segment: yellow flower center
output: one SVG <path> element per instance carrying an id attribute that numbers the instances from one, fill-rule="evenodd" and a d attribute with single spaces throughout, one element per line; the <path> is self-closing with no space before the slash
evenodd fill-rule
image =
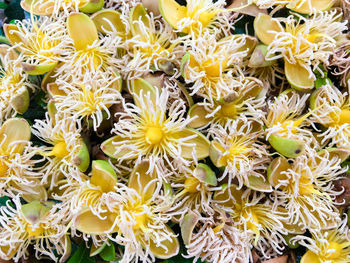
<path id="1" fill-rule="evenodd" d="M 348 123 L 350 123 L 350 110 L 346 109 L 342 109 L 338 117 L 339 118 L 337 124 L 340 125 Z"/>
<path id="2" fill-rule="evenodd" d="M 338 242 L 330 241 L 328 246 L 326 250 L 326 258 L 329 260 L 336 259 L 341 256 L 343 247 L 342 245 L 337 243 Z"/>
<path id="3" fill-rule="evenodd" d="M 164 136 L 164 134 L 161 128 L 159 127 L 148 127 L 146 131 L 145 140 L 146 138 L 147 143 L 155 145 L 155 144 L 159 144 L 162 140 Z"/>
<path id="4" fill-rule="evenodd" d="M 189 177 L 187 178 L 186 179 L 184 184 L 184 188 L 188 191 L 187 192 L 191 193 L 195 193 L 198 192 L 197 187 L 200 183 L 198 179 L 194 177 Z"/>
<path id="5" fill-rule="evenodd" d="M 6 172 L 7 174 L 8 168 L 8 167 L 6 163 L 2 161 L 0 161 L 0 175 L 1 177 L 5 176 Z"/>
<path id="6" fill-rule="evenodd" d="M 38 237 L 43 235 L 44 230 L 41 225 L 34 227 L 32 225 L 28 224 L 26 227 L 26 232 L 28 233 L 29 237 Z"/>
<path id="7" fill-rule="evenodd" d="M 237 115 L 236 105 L 231 103 L 229 104 L 225 104 L 221 105 L 221 108 L 220 113 L 225 117 L 232 119 L 236 117 Z"/>
<path id="8" fill-rule="evenodd" d="M 67 156 L 69 153 L 69 151 L 67 149 L 67 144 L 63 141 L 56 144 L 55 144 L 50 154 L 51 155 L 55 156 L 59 158 L 63 158 Z"/>

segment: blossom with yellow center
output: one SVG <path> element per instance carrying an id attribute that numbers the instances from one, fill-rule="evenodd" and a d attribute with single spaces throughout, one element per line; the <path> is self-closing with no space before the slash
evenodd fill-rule
<path id="1" fill-rule="evenodd" d="M 83 82 L 74 84 L 64 81 L 58 80 L 54 83 L 50 83 L 47 88 L 49 93 L 58 112 L 65 114 L 68 116 L 70 115 L 75 119 L 80 122 L 83 120 L 87 123 L 92 122 L 93 129 L 96 131 L 104 119 L 109 119 L 111 116 L 109 109 L 110 106 L 117 103 L 121 100 L 121 96 L 120 92 L 121 88 L 121 77 L 117 74 L 105 75 L 97 74 L 94 76 L 86 76 Z"/>
<path id="2" fill-rule="evenodd" d="M 221 181 L 227 176 L 229 185 L 234 179 L 238 180 L 239 187 L 245 185 L 250 186 L 252 182 L 251 180 L 261 178 L 263 183 L 264 179 L 259 172 L 266 170 L 269 159 L 265 144 L 259 143 L 258 138 L 262 136 L 262 132 L 261 125 L 257 123 L 242 120 L 238 120 L 228 124 L 224 127 L 217 125 L 212 127 L 209 131 L 209 133 L 213 139 L 211 142 L 209 154 L 212 161 L 217 167 L 223 167 L 224 171 L 222 176 L 217 180 Z M 269 187 L 265 190 L 269 191 Z"/>
<path id="3" fill-rule="evenodd" d="M 333 11 L 318 13 L 308 19 L 297 14 L 298 20 L 294 16 L 290 16 L 284 20 L 273 18 L 264 14 L 259 14 L 254 21 L 255 32 L 261 41 L 268 46 L 267 58 L 273 60 L 279 58 L 283 58 L 285 64 L 284 68 L 286 77 L 289 82 L 294 88 L 302 90 L 313 89 L 316 77 L 313 71 L 323 72 L 318 65 L 322 64 L 329 65 L 328 59 L 332 53 L 332 49 L 336 47 L 337 39 L 342 36 L 342 33 L 346 28 L 345 22 L 338 22 L 342 14 L 333 9 Z M 285 22 L 283 27 L 281 22 Z"/>
<path id="4" fill-rule="evenodd" d="M 43 17 L 38 20 L 33 20 L 35 19 L 21 21 L 16 24 L 6 24 L 4 27 L 4 31 L 6 36 L 10 42 L 23 56 L 22 69 L 31 75 L 40 75 L 48 72 L 57 66 L 63 55 L 65 55 L 67 47 L 72 44 L 70 43 L 63 17 L 55 20 L 47 17 Z"/>
<path id="5" fill-rule="evenodd" d="M 136 164 L 140 162 L 142 158 L 149 158 L 153 168 L 159 168 L 164 162 L 172 167 L 189 163 L 192 159 L 199 160 L 205 158 L 209 155 L 209 141 L 204 135 L 197 131 L 186 127 L 191 120 L 190 118 L 185 118 L 185 104 L 181 100 L 172 102 L 167 108 L 169 93 L 166 89 L 159 94 L 157 90 L 151 92 L 147 92 L 147 95 L 143 95 L 145 90 L 141 89 L 141 93 L 133 95 L 136 105 L 127 103 L 125 106 L 125 112 L 119 112 L 120 118 L 112 131 L 116 135 L 102 143 L 101 148 L 104 153 L 113 158 L 121 160 L 136 160 Z"/>
<path id="6" fill-rule="evenodd" d="M 62 173 L 68 178 L 77 174 L 71 171 L 74 170 L 86 171 L 90 162 L 88 149 L 81 136 L 81 128 L 77 126 L 75 120 L 69 117 L 69 116 L 57 114 L 52 118 L 46 113 L 46 120 L 36 120 L 32 128 L 33 134 L 45 142 L 53 146 L 43 146 L 35 150 L 39 154 L 48 158 L 48 162 L 42 167 L 42 171 L 44 174 L 43 183 L 48 184 L 51 189 L 56 185 L 58 179 L 61 177 Z"/>
<path id="7" fill-rule="evenodd" d="M 220 100 L 216 100 L 212 103 L 206 101 L 197 103 L 192 105 L 188 113 L 190 117 L 196 117 L 188 126 L 192 128 L 203 128 L 209 125 L 220 124 L 218 125 L 224 126 L 228 123 L 241 117 L 247 118 L 249 120 L 253 120 L 261 121 L 264 115 L 261 109 L 264 105 L 264 97 L 259 97 L 259 95 L 263 90 L 263 84 L 258 79 L 252 78 L 246 78 L 242 83 L 243 85 L 236 90 L 232 91 L 233 92 Z"/>
<path id="8" fill-rule="evenodd" d="M 125 67 L 125 71 L 131 71 L 136 76 L 140 76 L 152 70 L 162 70 L 167 73 L 172 74 L 176 68 L 175 62 L 176 64 L 184 54 L 183 48 L 179 46 L 180 41 L 176 40 L 176 36 L 171 27 L 166 24 L 162 24 L 159 20 L 154 20 L 153 16 L 148 14 L 142 4 L 137 4 L 130 12 L 130 16 L 129 18 L 132 36 L 127 42 L 127 44 L 131 49 L 132 58 Z"/>
<path id="9" fill-rule="evenodd" d="M 298 222 L 302 228 L 321 229 L 326 229 L 332 227 L 338 223 L 339 219 L 337 210 L 334 205 L 332 199 L 336 194 L 332 188 L 331 182 L 337 179 L 344 170 L 340 167 L 340 158 L 334 158 L 326 151 L 322 155 L 317 153 L 308 148 L 307 153 L 296 158 L 291 165 L 284 157 L 279 157 L 273 160 L 270 165 L 268 171 L 268 177 L 270 184 L 279 190 L 274 192 L 276 198 L 279 202 L 284 203 L 288 213 L 288 223 Z"/>
<path id="10" fill-rule="evenodd" d="M 322 124 L 326 130 L 319 135 L 322 139 L 322 143 L 326 143 L 330 140 L 331 145 L 335 145 L 339 147 L 350 147 L 350 102 L 349 91 L 342 92 L 332 85 L 328 84 L 329 85 L 325 85 L 314 92 L 310 100 L 310 107 L 314 109 L 314 112 L 311 119 L 313 122 Z"/>
<path id="11" fill-rule="evenodd" d="M 329 230 L 325 231 L 311 231 L 311 237 L 298 236 L 294 239 L 297 241 L 308 249 L 301 259 L 300 263 L 321 263 L 325 262 L 340 263 L 345 263 L 350 261 L 350 247 L 349 230 L 344 221 L 339 228 Z"/>
<path id="12" fill-rule="evenodd" d="M 149 173 L 150 164 L 148 161 L 144 161 L 135 167 L 130 176 L 128 186 L 116 183 L 116 192 L 108 196 L 108 201 L 107 212 L 98 215 L 92 212 L 90 209 L 84 210 L 79 214 L 74 222 L 75 227 L 84 233 L 98 235 L 107 234 L 109 239 L 125 247 L 123 259 L 121 259 L 129 262 L 134 260 L 157 257 L 163 259 L 169 258 L 177 254 L 179 250 L 179 244 L 174 232 L 165 224 L 171 217 L 166 212 L 170 203 L 165 196 L 162 195 L 161 186 L 157 181 L 158 177 L 155 172 Z M 111 236 L 114 232 L 118 236 Z"/>
<path id="13" fill-rule="evenodd" d="M 37 89 L 36 85 L 32 84 L 28 79 L 28 75 L 24 73 L 20 64 L 23 59 L 23 57 L 17 54 L 15 50 L 11 49 L 9 46 L 2 44 L 0 47 L 0 58 L 1 62 L 0 77 L 0 121 L 3 121 L 10 117 L 14 117 L 16 113 L 23 114 L 28 109 L 29 105 L 30 97 L 29 93 Z"/>
<path id="14" fill-rule="evenodd" d="M 230 219 L 224 214 L 217 212 L 212 217 L 204 217 L 194 210 L 195 211 L 189 211 L 184 217 L 180 224 L 181 230 L 181 235 L 185 245 L 186 245 L 188 257 L 193 257 L 196 262 L 199 258 L 203 261 L 228 263 L 235 262 L 249 262 L 249 258 L 251 257 L 251 250 L 249 244 L 249 235 L 232 225 L 232 220 Z"/>
<path id="15" fill-rule="evenodd" d="M 199 38 L 192 41 L 188 41 L 188 51 L 182 59 L 181 69 L 181 73 L 187 83 L 195 83 L 191 88 L 192 92 L 191 95 L 196 94 L 201 95 L 211 102 L 215 99 L 220 99 L 231 94 L 234 89 L 244 86 L 245 78 L 239 74 L 240 70 L 239 65 L 243 64 L 243 60 L 252 50 L 256 43 L 256 39 L 246 35 L 233 35 L 217 40 L 215 34 L 211 34 L 208 31 Z"/>
<path id="16" fill-rule="evenodd" d="M 30 127 L 26 120 L 18 118 L 12 118 L 3 123 L 0 129 L 0 195 L 6 194 L 14 197 L 17 194 L 21 194 L 24 199 L 28 201 L 37 200 L 45 201 L 47 197 L 46 190 L 40 183 L 41 175 L 34 166 L 43 161 L 42 159 L 34 160 L 35 152 L 32 151 L 29 142 L 31 135 Z"/>
<path id="17" fill-rule="evenodd" d="M 3 259 L 12 259 L 17 261 L 22 257 L 27 257 L 30 255 L 28 249 L 31 244 L 38 248 L 37 257 L 48 256 L 53 260 L 58 261 L 58 254 L 62 263 L 70 256 L 71 248 L 70 238 L 66 235 L 65 226 L 61 221 L 60 213 L 54 208 L 50 202 L 42 203 L 36 201 L 23 205 L 21 205 L 19 198 L 13 199 L 15 207 L 8 206 L 2 209 L 2 212 L 0 216 L 1 227 L 0 234 L 0 257 Z"/>
<path id="18" fill-rule="evenodd" d="M 298 156 L 303 153 L 306 145 L 313 145 L 318 147 L 318 143 L 310 129 L 305 127 L 311 125 L 310 116 L 316 110 L 303 114 L 308 97 L 310 96 L 307 94 L 301 95 L 293 90 L 290 89 L 283 92 L 273 101 L 268 101 L 268 112 L 265 120 L 266 130 L 266 138 L 274 149 L 286 157 L 293 158 Z"/>
<path id="19" fill-rule="evenodd" d="M 176 214 L 173 219 L 181 221 L 181 220 L 188 210 L 194 210 L 200 212 L 205 211 L 208 215 L 213 213 L 211 206 L 212 195 L 213 191 L 217 190 L 217 179 L 215 174 L 210 167 L 200 162 L 197 166 L 192 168 L 189 172 L 187 171 L 181 174 L 177 174 L 170 177 L 169 180 L 171 182 L 171 186 L 175 191 L 173 198 L 174 198 L 174 204 L 171 210 Z"/>
<path id="20" fill-rule="evenodd" d="M 239 229 L 250 232 L 250 243 L 260 250 L 263 250 L 263 243 L 268 242 L 276 252 L 280 251 L 283 241 L 282 235 L 287 234 L 287 231 L 283 224 L 285 215 L 276 209 L 271 202 L 267 201 L 261 202 L 265 197 L 265 195 L 254 192 L 249 189 L 245 190 L 237 190 L 237 185 L 233 185 L 230 187 L 224 186 L 222 191 L 217 191 L 214 197 L 214 200 L 219 207 L 229 214 L 233 221 L 233 225 Z"/>

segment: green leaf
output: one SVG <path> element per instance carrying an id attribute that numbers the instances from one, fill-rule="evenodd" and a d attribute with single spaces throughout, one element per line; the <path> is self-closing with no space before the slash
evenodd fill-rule
<path id="1" fill-rule="evenodd" d="M 103 260 L 108 261 L 112 261 L 116 260 L 115 252 L 115 248 L 113 244 L 108 246 L 107 246 L 103 249 L 99 255 L 100 255 Z"/>
<path id="2" fill-rule="evenodd" d="M 7 201 L 11 199 L 8 198 L 10 197 L 4 196 L 0 198 L 0 207 L 3 206 L 5 206 Z"/>
<path id="3" fill-rule="evenodd" d="M 94 259 L 89 257 L 89 248 L 87 248 L 85 242 L 82 242 L 79 247 L 72 256 L 67 262 L 68 263 L 93 263 L 95 262 Z"/>

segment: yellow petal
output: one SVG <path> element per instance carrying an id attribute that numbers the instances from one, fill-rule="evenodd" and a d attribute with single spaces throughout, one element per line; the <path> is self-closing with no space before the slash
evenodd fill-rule
<path id="1" fill-rule="evenodd" d="M 273 190 L 267 179 L 265 177 L 257 176 L 249 176 L 248 178 L 249 184 L 246 185 L 247 187 L 256 191 L 265 192 L 272 192 Z"/>
<path id="2" fill-rule="evenodd" d="M 169 240 L 167 239 L 160 243 L 168 249 L 164 249 L 164 248 L 159 246 L 157 247 L 156 243 L 151 238 L 149 241 L 149 246 L 150 250 L 157 258 L 162 259 L 167 259 L 172 257 L 178 254 L 179 250 L 179 243 L 178 239 L 170 227 L 166 226 L 165 231 L 167 235 L 165 235 L 171 239 Z M 165 230 L 158 230 L 156 231 L 161 231 L 163 232 Z"/>
<path id="3" fill-rule="evenodd" d="M 204 117 L 209 113 L 205 110 L 205 107 L 201 105 L 195 104 L 189 109 L 188 114 L 191 118 L 196 116 L 196 118 L 189 123 L 188 126 L 188 127 L 193 128 L 197 128 L 202 127 L 208 124 L 212 119 L 212 117 L 208 118 Z"/>
<path id="4" fill-rule="evenodd" d="M 47 88 L 48 83 L 49 84 L 55 82 L 57 77 L 57 73 L 60 68 L 60 67 L 64 64 L 60 63 L 52 70 L 46 73 L 43 79 L 41 85 L 41 87 L 45 92 Z"/>
<path id="5" fill-rule="evenodd" d="M 225 158 L 222 158 L 224 153 L 226 150 L 221 145 L 221 144 L 215 141 L 211 141 L 210 143 L 209 156 L 214 165 L 219 168 L 227 165 L 227 162 Z"/>
<path id="6" fill-rule="evenodd" d="M 180 224 L 181 231 L 181 235 L 185 245 L 191 244 L 190 243 L 193 232 L 194 229 L 197 224 L 199 219 L 199 215 L 198 214 L 193 212 L 194 211 L 189 211 L 184 217 Z"/>
<path id="7" fill-rule="evenodd" d="M 101 144 L 101 150 L 109 157 L 117 159 L 122 157 L 126 154 L 130 152 L 130 149 L 124 149 L 116 153 L 116 151 L 114 143 L 116 142 L 120 142 L 125 141 L 125 145 L 126 144 L 130 141 L 129 140 L 128 138 L 123 138 L 119 136 L 114 136 L 105 141 Z M 134 159 L 134 157 L 130 157 L 130 159 Z"/>
<path id="8" fill-rule="evenodd" d="M 240 198 L 237 200 L 241 200 L 242 191 L 236 189 L 236 186 L 232 186 L 229 188 L 227 187 L 223 188 L 223 190 L 215 192 L 214 196 L 214 200 L 219 201 L 218 204 L 219 204 L 226 207 L 234 207 L 236 202 L 233 198 L 230 197 L 233 196 L 234 198 L 238 197 Z M 231 196 L 230 195 L 231 192 Z"/>
<path id="9" fill-rule="evenodd" d="M 28 223 L 32 224 L 36 224 L 49 212 L 50 208 L 46 206 L 42 203 L 38 201 L 34 201 L 29 203 L 28 203 L 21 206 L 21 212 L 25 218 Z"/>
<path id="10" fill-rule="evenodd" d="M 8 54 L 9 58 L 12 60 L 14 60 L 18 58 L 19 56 L 17 52 L 12 49 L 10 49 L 10 46 L 5 44 L 0 44 L 0 55 L 4 56 Z"/>
<path id="11" fill-rule="evenodd" d="M 150 94 L 150 98 L 154 106 L 156 105 L 156 90 L 150 83 L 143 79 L 139 78 L 140 79 L 135 79 L 131 80 L 131 92 L 133 96 L 135 104 L 140 107 L 140 103 L 138 98 L 142 97 L 141 96 L 141 92 L 142 90 L 142 95 L 144 100 L 148 100 L 148 94 Z"/>
<path id="12" fill-rule="evenodd" d="M 21 7 L 26 11 L 35 15 L 42 16 L 47 16 L 51 15 L 54 9 L 54 1 L 49 1 L 29 0 L 22 0 L 21 3 Z"/>
<path id="13" fill-rule="evenodd" d="M 18 29 L 17 25 L 13 24 L 5 24 L 3 28 L 4 29 L 4 33 L 7 39 L 8 39 L 12 46 L 19 44 L 25 44 L 26 42 L 26 40 L 21 37 L 18 33 L 19 29 Z M 26 52 L 21 49 L 20 46 L 17 46 L 16 48 L 17 50 L 25 53 L 26 55 Z"/>
<path id="14" fill-rule="evenodd" d="M 88 208 L 81 211 L 74 222 L 74 226 L 80 231 L 87 234 L 98 235 L 117 232 L 117 227 L 111 230 L 111 228 L 113 225 L 116 215 L 109 212 L 100 215 L 107 218 L 103 219 L 103 220 L 94 214 L 93 214 L 89 208 Z"/>
<path id="15" fill-rule="evenodd" d="M 292 86 L 294 88 L 302 91 L 312 89 L 314 86 L 314 80 L 311 78 L 309 78 L 309 72 L 303 67 L 298 63 L 296 64 L 291 64 L 286 61 L 285 62 L 285 67 L 284 65 L 285 73 L 286 77 L 288 81 Z"/>
<path id="16" fill-rule="evenodd" d="M 289 164 L 287 159 L 283 157 L 276 157 L 269 165 L 267 171 L 267 175 L 269 183 L 273 186 L 274 186 L 278 185 L 280 180 L 288 180 L 288 177 L 284 174 L 281 173 L 291 168 L 291 165 Z"/>
<path id="17" fill-rule="evenodd" d="M 306 253 L 305 253 L 301 259 L 300 263 L 320 263 L 322 262 L 318 256 L 319 255 L 317 255 L 311 251 L 309 250 L 308 249 Z"/>
<path id="18" fill-rule="evenodd" d="M 284 31 L 280 23 L 275 19 L 268 15 L 264 14 L 260 14 L 255 18 L 254 23 L 254 29 L 257 36 L 264 44 L 268 45 L 273 41 L 275 37 L 275 33 L 269 31 L 273 31 L 280 32 Z"/>
<path id="19" fill-rule="evenodd" d="M 104 0 L 89 0 L 83 5 L 79 6 L 79 11 L 86 13 L 94 13 L 102 9 L 104 5 Z M 80 1 L 83 2 L 85 1 Z"/>
<path id="20" fill-rule="evenodd" d="M 169 25 L 176 29 L 177 29 L 177 24 L 180 20 L 186 16 L 187 8 L 184 6 L 179 5 L 175 0 L 159 0 L 159 9 L 162 16 Z"/>
<path id="21" fill-rule="evenodd" d="M 209 151 L 210 143 L 208 139 L 201 133 L 193 129 L 189 128 L 185 128 L 184 130 L 177 132 L 179 133 L 174 134 L 174 137 L 178 139 L 183 138 L 190 136 L 196 135 L 196 137 L 186 141 L 185 143 L 187 144 L 191 144 L 191 143 L 195 145 L 194 147 L 186 146 L 182 146 L 182 151 L 181 156 L 188 159 L 193 159 L 193 154 L 192 156 L 193 149 L 195 152 L 196 157 L 197 155 L 197 159 L 203 159 L 209 156 Z"/>
<path id="22" fill-rule="evenodd" d="M 22 87 L 17 93 L 11 100 L 10 103 L 12 107 L 16 112 L 20 114 L 24 114 L 27 110 L 29 106 L 30 102 L 30 95 L 28 90 L 26 87 Z"/>
<path id="23" fill-rule="evenodd" d="M 157 178 L 154 170 L 151 174 L 147 172 L 149 168 L 149 162 L 147 161 L 143 161 L 135 167 L 132 172 L 129 179 L 128 186 L 129 187 L 134 189 L 142 196 L 144 201 L 151 199 L 156 188 L 156 181 L 153 179 Z"/>
<path id="24" fill-rule="evenodd" d="M 95 25 L 98 31 L 104 34 L 108 34 L 110 32 L 117 30 L 117 33 L 120 33 L 124 35 L 126 34 L 126 28 L 120 17 L 121 15 L 120 13 L 115 10 L 111 9 L 104 9 L 92 15 L 91 18 Z"/>
<path id="25" fill-rule="evenodd" d="M 23 69 L 27 74 L 32 75 L 42 75 L 52 70 L 57 66 L 58 62 L 49 63 L 45 64 L 39 64 L 35 65 L 23 62 L 22 61 L 21 65 Z"/>
<path id="26" fill-rule="evenodd" d="M 93 185 L 100 186 L 102 191 L 107 193 L 109 192 L 113 192 L 115 191 L 114 187 L 117 182 L 117 176 L 113 168 L 108 161 L 102 160 L 96 160 L 92 162 L 92 176 L 90 180 L 90 181 Z"/>
<path id="27" fill-rule="evenodd" d="M 12 118 L 4 122 L 0 129 L 0 142 L 2 142 L 1 146 L 1 150 L 6 153 L 9 153 L 13 148 L 15 153 L 22 153 L 26 144 L 25 142 L 21 143 L 12 144 L 11 149 L 10 149 L 9 145 L 14 142 L 17 141 L 29 141 L 31 136 L 31 131 L 30 127 L 28 123 L 25 119 L 19 118 Z"/>
<path id="28" fill-rule="evenodd" d="M 150 21 L 146 10 L 142 4 L 137 5 L 131 9 L 130 14 L 129 20 L 131 32 L 132 32 L 133 36 L 138 36 L 139 38 L 147 40 L 148 36 L 144 36 L 145 32 L 141 29 L 139 23 L 141 22 L 143 23 L 145 27 L 150 28 Z"/>
<path id="29" fill-rule="evenodd" d="M 61 257 L 59 262 L 66 262 L 70 256 L 71 254 L 71 242 L 70 238 L 67 233 L 61 240 L 61 241 L 64 245 L 64 252 L 62 256 Z"/>
<path id="30" fill-rule="evenodd" d="M 258 8 L 255 4 L 250 4 L 250 5 L 242 9 L 238 9 L 237 12 L 240 13 L 249 15 L 254 17 L 261 13 L 267 14 L 267 10 Z M 227 9 L 236 8 L 247 5 L 249 2 L 249 0 L 237 0 L 233 1 L 232 2 L 229 6 L 226 7 Z"/>
<path id="31" fill-rule="evenodd" d="M 90 45 L 96 40 L 98 39 L 98 35 L 96 27 L 93 21 L 87 15 L 80 13 L 71 13 L 68 18 L 67 21 L 67 25 L 69 36 L 73 39 L 75 48 L 78 50 L 82 50 L 86 48 Z"/>
<path id="32" fill-rule="evenodd" d="M 313 13 L 313 9 L 316 9 L 316 11 L 325 11 L 332 7 L 333 5 L 336 1 L 334 0 L 311 0 L 311 4 L 312 8 L 311 10 L 309 6 L 309 1 L 304 1 L 304 2 L 300 7 L 301 0 L 295 0 L 297 1 L 292 1 L 291 3 L 287 5 L 287 9 L 288 8 L 294 11 L 304 14 L 311 14 Z"/>

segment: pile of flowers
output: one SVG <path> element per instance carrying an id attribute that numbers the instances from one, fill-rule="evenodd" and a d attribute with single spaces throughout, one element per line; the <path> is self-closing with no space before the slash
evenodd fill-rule
<path id="1" fill-rule="evenodd" d="M 350 2 L 327 0 L 244 0 L 229 2 L 222 0 L 189 0 L 185 3 L 169 0 L 22 0 L 21 5 L 28 15 L 28 19 L 4 25 L 3 29 L 8 42 L 0 45 L 0 195 L 9 199 L 0 209 L 0 259 L 18 261 L 26 257 L 61 262 L 68 261 L 79 244 L 88 249 L 90 258 L 107 258 L 111 255 L 120 262 L 154 262 L 180 256 L 193 261 L 227 263 L 261 262 L 297 251 L 302 263 L 350 263 L 350 231 L 347 225 L 350 185 L 347 175 L 350 152 L 350 37 L 348 29 Z M 38 97 L 45 110 L 44 117 L 28 117 Z"/>

